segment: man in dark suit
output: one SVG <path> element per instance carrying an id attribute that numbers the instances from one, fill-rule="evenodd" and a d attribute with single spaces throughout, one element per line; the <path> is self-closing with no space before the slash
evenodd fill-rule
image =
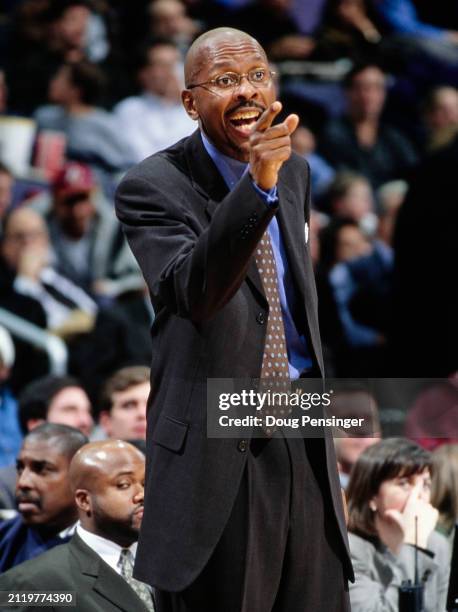
<path id="1" fill-rule="evenodd" d="M 322 362 L 311 257 L 303 234 L 308 235 L 309 201 L 308 164 L 291 153 L 290 135 L 299 121 L 293 114 L 274 127 L 271 122 L 280 111 L 266 54 L 256 41 L 244 33 L 226 28 L 209 31 L 194 42 L 186 58 L 183 103 L 190 117 L 199 122 L 199 131 L 168 149 L 150 157 L 129 172 L 117 190 L 117 212 L 148 285 L 156 315 L 153 327 L 153 390 L 150 397 L 147 432 L 147 474 L 145 518 L 141 531 L 135 576 L 158 588 L 157 601 L 160 612 L 263 612 L 346 611 L 348 607 L 347 578 L 352 576 L 335 456 L 330 439 L 292 440 L 278 435 L 262 439 L 211 439 L 206 432 L 207 379 L 321 376 Z M 277 338 L 283 349 L 276 359 L 268 360 Z M 264 251 L 273 264 L 262 272 L 262 258 L 255 258 Z"/>
<path id="2" fill-rule="evenodd" d="M 155 611 L 150 587 L 132 578 L 133 559 L 135 555 L 139 528 L 143 515 L 144 483 L 144 455 L 129 443 L 113 440 L 86 444 L 75 456 L 70 467 L 70 481 L 78 509 L 80 522 L 71 541 L 52 550 L 5 573 L 0 579 L 0 589 L 11 591 L 25 590 L 34 592 L 53 591 L 73 592 L 76 599 L 76 612 Z M 62 611 L 67 608 L 54 603 L 51 610 Z M 28 607 L 23 610 L 41 609 Z"/>

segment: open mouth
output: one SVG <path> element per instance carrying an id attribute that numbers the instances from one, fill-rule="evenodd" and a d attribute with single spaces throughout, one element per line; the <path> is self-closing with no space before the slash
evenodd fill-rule
<path id="1" fill-rule="evenodd" d="M 253 127 L 259 118 L 262 111 L 258 109 L 239 109 L 233 113 L 228 116 L 229 123 L 239 134 L 246 137 L 250 135 Z"/>

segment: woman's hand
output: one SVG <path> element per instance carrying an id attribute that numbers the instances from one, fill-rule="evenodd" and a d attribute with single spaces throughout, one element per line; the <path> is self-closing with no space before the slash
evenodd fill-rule
<path id="1" fill-rule="evenodd" d="M 377 522 L 377 529 L 381 540 L 394 554 L 398 554 L 403 544 L 417 545 L 422 548 L 426 548 L 429 536 L 435 527 L 438 519 L 438 511 L 429 503 L 421 498 L 421 490 L 422 486 L 420 482 L 413 488 L 407 499 L 407 501 L 402 512 L 392 509 L 386 510 L 383 516 Z M 416 529 L 415 525 L 417 516 L 417 538 L 415 534 Z"/>

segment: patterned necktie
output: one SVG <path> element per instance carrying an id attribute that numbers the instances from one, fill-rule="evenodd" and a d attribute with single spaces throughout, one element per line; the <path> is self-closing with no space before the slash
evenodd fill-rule
<path id="1" fill-rule="evenodd" d="M 132 553 L 129 549 L 122 549 L 118 563 L 122 576 L 134 591 L 144 604 L 147 610 L 154 612 L 155 609 L 151 593 L 146 584 L 133 578 L 133 567 L 134 561 Z"/>
<path id="2" fill-rule="evenodd" d="M 269 308 L 266 333 L 266 338 L 262 362 L 260 387 L 262 390 L 289 391 L 289 368 L 285 334 L 279 294 L 276 264 L 268 231 L 267 230 L 255 250 L 255 259 L 262 282 Z M 265 406 L 264 415 L 281 416 L 290 412 L 287 407 L 276 407 L 266 402 Z M 269 437 L 274 432 L 275 427 L 264 427 L 265 432 Z"/>

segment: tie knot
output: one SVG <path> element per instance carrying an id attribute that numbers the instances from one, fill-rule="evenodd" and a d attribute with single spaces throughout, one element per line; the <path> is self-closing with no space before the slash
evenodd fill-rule
<path id="1" fill-rule="evenodd" d="M 129 548 L 123 548 L 121 551 L 120 556 L 121 560 L 123 558 L 131 559 L 132 557 L 132 553 Z"/>

